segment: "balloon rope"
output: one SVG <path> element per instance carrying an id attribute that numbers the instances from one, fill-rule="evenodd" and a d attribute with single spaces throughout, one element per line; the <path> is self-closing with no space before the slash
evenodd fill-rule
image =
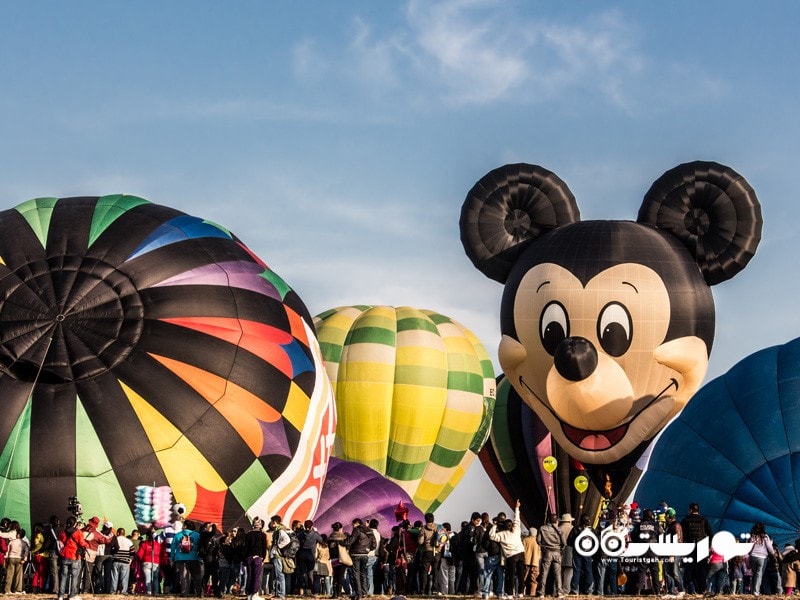
<path id="1" fill-rule="evenodd" d="M 17 429 L 14 441 L 12 445 L 7 465 L 2 477 L 3 481 L 0 485 L 0 497 L 2 497 L 7 483 L 13 461 L 14 454 L 18 443 L 22 428 L 20 425 Z M 48 340 L 43 359 L 38 369 L 34 380 L 31 385 L 31 392 L 29 398 L 29 402 L 31 399 L 36 385 L 43 369 L 43 366 L 46 361 L 47 356 L 54 337 L 51 335 Z"/>

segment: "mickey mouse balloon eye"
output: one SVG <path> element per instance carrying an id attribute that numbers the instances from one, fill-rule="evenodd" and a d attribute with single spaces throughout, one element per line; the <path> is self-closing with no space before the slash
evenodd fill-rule
<path id="1" fill-rule="evenodd" d="M 566 310 L 561 303 L 554 301 L 547 304 L 543 310 L 540 322 L 540 333 L 542 344 L 545 349 L 550 355 L 554 354 L 557 347 L 565 338 L 569 336 L 569 322 Z"/>
<path id="2" fill-rule="evenodd" d="M 598 339 L 603 350 L 608 354 L 615 357 L 620 357 L 629 349 L 632 339 L 632 324 L 631 317 L 627 309 L 621 304 L 617 302 L 610 302 L 601 311 L 598 320 Z"/>

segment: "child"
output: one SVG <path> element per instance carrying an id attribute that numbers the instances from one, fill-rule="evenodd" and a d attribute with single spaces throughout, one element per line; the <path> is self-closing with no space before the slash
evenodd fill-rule
<path id="1" fill-rule="evenodd" d="M 733 558 L 730 562 L 730 571 L 729 575 L 732 587 L 731 592 L 733 594 L 742 594 L 743 592 L 744 575 L 745 567 L 743 556 L 739 555 Z"/>

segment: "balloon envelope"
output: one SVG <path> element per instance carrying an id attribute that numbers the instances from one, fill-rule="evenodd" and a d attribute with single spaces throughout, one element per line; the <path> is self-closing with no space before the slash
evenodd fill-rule
<path id="1" fill-rule="evenodd" d="M 521 400 L 507 380 L 500 375 L 497 386 L 497 398 L 495 404 L 490 437 L 479 456 L 484 469 L 497 489 L 510 506 L 514 506 L 517 498 L 521 501 L 520 511 L 523 521 L 529 525 L 542 522 L 546 511 L 556 505 L 554 490 L 546 491 L 545 478 L 551 477 L 544 469 L 542 462 L 545 456 L 549 456 L 552 450 L 551 436 L 530 407 Z"/>
<path id="2" fill-rule="evenodd" d="M 119 525 L 132 526 L 136 485 L 171 486 L 176 501 L 186 505 L 189 518 L 216 521 L 226 527 L 242 521 L 249 510 L 314 513 L 328 454 L 325 445 L 335 427 L 332 399 L 308 312 L 296 293 L 225 228 L 134 196 L 35 199 L 0 213 L 0 387 L 4 415 L 0 428 L 0 512 L 29 523 L 63 512 L 68 496 L 77 495 L 87 513 L 104 515 Z"/>
<path id="3" fill-rule="evenodd" d="M 319 506 L 314 519 L 316 528 L 322 532 L 328 532 L 334 522 L 341 522 L 348 531 L 353 518 L 359 517 L 366 523 L 373 518 L 379 522 L 378 529 L 383 537 L 391 537 L 391 528 L 396 524 L 395 509 L 401 501 L 408 509 L 407 519 L 412 523 L 418 520 L 423 520 L 424 515 L 412 502 L 405 490 L 373 469 L 359 463 L 345 461 L 332 457 L 329 462 L 327 474 L 322 490 Z"/>
<path id="4" fill-rule="evenodd" d="M 471 332 L 452 319 L 432 311 L 407 307 L 371 306 L 353 306 L 333 309 L 317 316 L 315 322 L 326 367 L 335 391 L 338 424 L 334 453 L 337 457 L 367 465 L 399 484 L 422 511 L 433 511 L 445 499 L 459 481 L 485 441 L 490 427 L 495 383 L 491 362 L 483 346 Z"/>
<path id="5" fill-rule="evenodd" d="M 497 394 L 489 440 L 480 452 L 479 457 L 486 473 L 511 508 L 519 498 L 521 519 L 529 526 L 541 526 L 548 512 L 558 513 L 570 512 L 578 499 L 573 490 L 573 477 L 584 468 L 572 460 L 554 443 L 549 432 L 533 410 L 520 397 L 505 377 L 501 375 L 497 383 Z M 545 461 L 549 458 L 547 465 L 559 467 L 551 473 L 546 470 Z M 563 458 L 560 462 L 555 456 L 554 452 Z"/>
<path id="6" fill-rule="evenodd" d="M 703 387 L 688 406 L 667 428 L 651 450 L 649 463 L 635 494 L 640 505 L 654 507 L 663 499 L 680 512 L 692 502 L 698 502 L 702 514 L 709 518 L 715 531 L 724 530 L 736 535 L 748 531 L 756 521 L 764 522 L 768 532 L 779 542 L 794 541 L 800 528 L 800 386 L 800 338 L 786 344 L 758 351 Z"/>

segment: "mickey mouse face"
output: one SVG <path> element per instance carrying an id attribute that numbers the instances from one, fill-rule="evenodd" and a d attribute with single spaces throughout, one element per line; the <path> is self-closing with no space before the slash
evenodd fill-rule
<path id="1" fill-rule="evenodd" d="M 609 463 L 627 455 L 666 424 L 698 389 L 708 364 L 708 322 L 713 323 L 713 304 L 709 290 L 687 250 L 650 226 L 626 222 L 599 221 L 573 224 L 553 232 L 544 243 L 531 246 L 520 258 L 507 284 L 502 311 L 512 317 L 505 322 L 499 356 L 505 375 L 548 428 L 558 443 L 573 457 L 588 464 Z M 633 262 L 622 248 L 635 246 L 657 249 L 660 261 Z M 552 255 L 555 249 L 576 240 L 595 240 L 572 250 L 567 261 Z"/>
<path id="2" fill-rule="evenodd" d="M 462 239 L 471 258 L 487 275 L 506 283 L 501 312 L 502 337 L 499 358 L 506 377 L 549 429 L 557 442 L 573 457 L 587 464 L 610 464 L 626 456 L 655 435 L 692 398 L 705 374 L 714 331 L 714 307 L 709 285 L 737 273 L 751 257 L 760 236 L 760 214 L 754 192 L 732 170 L 710 163 L 693 163 L 666 173 L 651 189 L 640 212 L 640 223 L 612 221 L 580 222 L 572 194 L 555 175 L 538 167 L 514 165 L 493 171 L 473 187 L 462 212 Z M 687 245 L 699 250 L 712 243 L 717 252 L 692 253 Z M 721 245 L 720 220 L 730 240 Z M 687 187 L 694 192 L 693 202 L 687 202 Z M 707 185 L 708 173 L 714 174 L 715 185 Z M 656 223 L 646 222 L 651 211 L 656 214 Z"/>

